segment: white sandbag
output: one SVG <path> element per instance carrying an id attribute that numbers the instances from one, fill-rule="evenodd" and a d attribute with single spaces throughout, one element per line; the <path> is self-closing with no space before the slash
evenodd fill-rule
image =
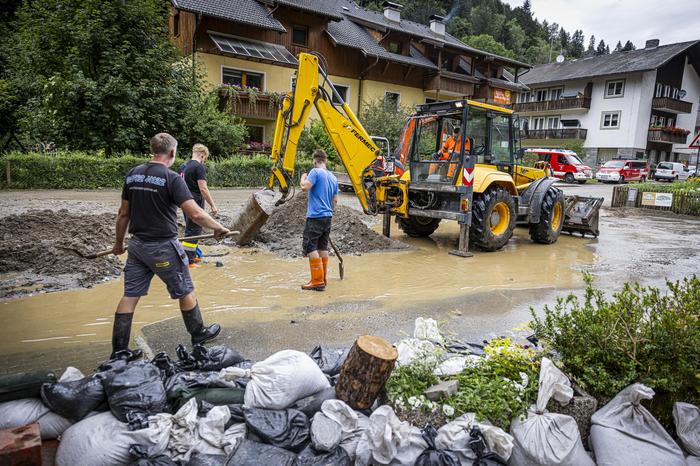
<path id="1" fill-rule="evenodd" d="M 408 338 L 398 342 L 396 346 L 398 354 L 397 365 L 407 365 L 419 359 L 436 360 L 437 358 L 435 345 L 430 341 L 413 338 Z"/>
<path id="2" fill-rule="evenodd" d="M 50 411 L 48 407 L 39 398 L 28 398 L 0 403 L 0 430 L 18 427 L 37 422 L 39 423 L 41 438 L 44 440 L 55 439 L 59 436 L 69 427 L 73 424 L 70 420 Z"/>
<path id="3" fill-rule="evenodd" d="M 591 419 L 591 427 L 590 442 L 599 466 L 636 466 L 649 465 L 680 466 L 685 465 L 685 458 L 679 447 L 649 411 L 641 405 L 641 400 L 653 398 L 654 393 L 653 389 L 641 384 L 634 384 L 624 389 L 602 408 L 594 413 Z"/>
<path id="4" fill-rule="evenodd" d="M 498 427 L 494 426 L 487 422 L 478 422 L 474 413 L 467 413 L 462 415 L 438 429 L 438 434 L 435 440 L 436 449 L 441 450 L 450 450 L 456 453 L 462 465 L 467 465 L 471 466 L 477 457 L 469 446 L 471 439 L 470 432 L 474 426 L 478 427 L 483 435 L 490 452 L 497 454 L 502 459 L 507 461 L 510 457 L 513 446 L 513 437 Z"/>
<path id="5" fill-rule="evenodd" d="M 675 402 L 673 410 L 673 416 L 677 435 L 685 451 L 691 455 L 700 457 L 700 409 L 692 404 L 680 402 Z"/>
<path id="6" fill-rule="evenodd" d="M 409 423 L 400 421 L 390 406 L 384 405 L 373 412 L 369 418 L 368 428 L 364 431 L 358 443 L 356 453 L 356 466 L 365 466 L 371 464 L 376 464 L 398 466 L 413 465 L 418 457 L 428 446 L 423 438 L 420 430 Z"/>
<path id="7" fill-rule="evenodd" d="M 239 424 L 235 424 L 230 427 L 224 432 L 223 437 L 223 449 L 227 457 L 234 451 L 235 451 L 241 442 L 245 437 L 247 433 L 246 423 L 241 423 Z"/>
<path id="8" fill-rule="evenodd" d="M 129 453 L 129 447 L 134 444 L 141 445 L 151 455 L 163 453 L 169 432 L 168 428 L 152 427 L 135 431 L 129 431 L 126 423 L 121 422 L 114 417 L 111 412 L 104 412 L 84 419 L 68 428 L 62 436 L 56 455 L 56 466 L 123 466 L 130 465 L 133 460 Z"/>
<path id="9" fill-rule="evenodd" d="M 700 466 L 700 457 L 694 456 L 688 456 L 686 459 L 686 466 Z"/>
<path id="10" fill-rule="evenodd" d="M 293 350 L 284 350 L 274 354 L 263 361 L 254 364 L 251 369 L 243 369 L 232 367 L 221 369 L 220 376 L 226 380 L 233 380 L 243 377 L 252 379 L 247 383 L 244 399 L 244 407 L 251 408 L 286 409 L 302 398 L 312 395 L 330 387 L 328 380 L 319 367 L 307 354 Z"/>
<path id="11" fill-rule="evenodd" d="M 595 466 L 595 464 L 584 449 L 576 422 L 572 416 L 547 412 L 546 407 L 551 397 L 561 404 L 567 404 L 573 396 L 573 390 L 567 377 L 547 358 L 543 358 L 541 363 L 537 401 L 536 405 L 530 406 L 526 420 L 514 419 L 511 425 L 510 433 L 513 437 L 514 442 L 509 464 L 513 466 L 553 466 L 558 465 Z"/>
<path id="12" fill-rule="evenodd" d="M 342 430 L 341 425 L 334 420 L 328 417 L 321 411 L 315 414 L 312 420 L 311 425 L 310 434 L 313 446 L 317 451 L 332 452 L 339 446 L 342 439 Z"/>
<path id="13" fill-rule="evenodd" d="M 68 382 L 80 380 L 85 377 L 83 373 L 78 369 L 74 367 L 70 366 L 66 368 L 66 369 L 58 381 L 61 382 Z"/>
<path id="14" fill-rule="evenodd" d="M 427 340 L 437 344 L 442 344 L 444 340 L 437 323 L 434 319 L 418 317 L 415 321 L 414 328 L 414 338 L 422 340 Z"/>
<path id="15" fill-rule="evenodd" d="M 225 455 L 227 445 L 231 451 L 234 445 L 230 442 L 236 443 L 241 439 L 240 427 L 233 431 L 227 436 L 225 430 L 225 425 L 230 418 L 230 410 L 225 406 L 218 406 L 213 408 L 203 417 L 198 417 L 198 408 L 196 399 L 192 398 L 178 410 L 176 414 L 171 416 L 171 422 L 170 439 L 168 445 L 169 454 L 175 460 L 188 461 L 192 453 L 196 451 L 205 454 Z M 168 414 L 160 414 L 156 416 L 165 418 Z"/>
<path id="16" fill-rule="evenodd" d="M 349 407 L 345 402 L 335 399 L 324 401 L 321 408 L 321 412 L 329 419 L 337 423 L 341 429 L 341 438 L 340 445 L 348 454 L 353 461 L 356 456 L 357 446 L 362 435 L 369 425 L 369 418 L 363 414 L 356 411 Z"/>
<path id="17" fill-rule="evenodd" d="M 448 376 L 460 374 L 466 367 L 472 367 L 484 360 L 483 358 L 475 355 L 462 355 L 451 357 L 441 362 L 438 367 L 434 370 L 434 374 L 438 376 Z"/>

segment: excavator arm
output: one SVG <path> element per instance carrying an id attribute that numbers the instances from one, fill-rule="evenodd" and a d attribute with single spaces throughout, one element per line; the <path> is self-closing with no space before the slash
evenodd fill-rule
<path id="1" fill-rule="evenodd" d="M 390 205 L 395 205 L 397 192 L 390 189 L 403 183 L 395 176 L 375 178 L 373 169 L 380 151 L 348 105 L 336 91 L 316 55 L 301 53 L 295 83 L 292 91 L 283 98 L 277 115 L 272 150 L 273 169 L 268 182 L 268 188 L 273 189 L 277 183 L 283 195 L 278 204 L 287 200 L 292 185 L 298 144 L 303 128 L 309 117 L 312 107 L 316 108 L 324 127 L 346 170 L 354 190 L 365 212 L 371 214 L 376 214 L 391 199 Z M 333 105 L 327 86 L 334 95 L 337 102 L 341 102 L 338 108 Z M 398 194 L 402 199 L 407 196 Z"/>

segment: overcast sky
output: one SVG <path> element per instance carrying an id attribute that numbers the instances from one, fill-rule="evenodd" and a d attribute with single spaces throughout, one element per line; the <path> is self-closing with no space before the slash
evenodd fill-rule
<path id="1" fill-rule="evenodd" d="M 531 0 L 532 9 L 535 16 L 539 20 L 547 19 L 549 23 L 556 22 L 571 34 L 577 29 L 582 29 L 585 36 L 585 44 L 587 48 L 590 35 L 595 34 L 596 44 L 602 39 L 613 49 L 619 39 L 623 43 L 629 39 L 639 48 L 643 48 L 647 39 L 656 38 L 660 39 L 661 44 L 665 44 L 700 39 L 700 0 L 586 0 L 582 1 L 564 0 Z M 521 6 L 524 0 L 503 0 L 514 7 Z"/>

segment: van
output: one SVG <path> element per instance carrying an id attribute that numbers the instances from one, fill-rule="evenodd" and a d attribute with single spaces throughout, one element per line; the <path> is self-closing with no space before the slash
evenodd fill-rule
<path id="1" fill-rule="evenodd" d="M 592 171 L 590 167 L 584 164 L 574 151 L 559 149 L 528 149 L 527 152 L 536 154 L 539 162 L 545 162 L 549 164 L 553 177 L 562 179 L 568 183 L 574 183 L 585 184 L 588 180 L 592 179 Z"/>
<path id="2" fill-rule="evenodd" d="M 627 181 L 636 181 L 645 182 L 649 175 L 649 168 L 646 161 L 640 160 L 612 159 L 606 162 L 600 167 L 596 174 L 596 179 L 602 182 L 623 183 Z"/>
<path id="3" fill-rule="evenodd" d="M 666 181 L 687 180 L 691 174 L 689 168 L 678 162 L 661 162 L 657 165 L 654 177 L 654 179 L 659 181 L 664 180 Z"/>

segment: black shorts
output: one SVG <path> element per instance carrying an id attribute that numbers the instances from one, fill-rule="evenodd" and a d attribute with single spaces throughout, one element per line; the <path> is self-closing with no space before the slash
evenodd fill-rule
<path id="1" fill-rule="evenodd" d="M 317 250 L 328 251 L 328 245 L 331 229 L 331 225 L 332 217 L 324 217 L 322 218 L 308 218 L 307 217 L 303 234 L 303 241 L 302 248 L 305 256 L 311 252 Z"/>

